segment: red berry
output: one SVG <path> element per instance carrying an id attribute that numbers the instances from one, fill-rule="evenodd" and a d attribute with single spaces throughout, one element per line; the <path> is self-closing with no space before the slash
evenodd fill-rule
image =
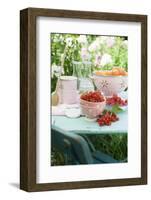
<path id="1" fill-rule="evenodd" d="M 105 125 L 104 124 L 104 122 L 100 121 L 99 124 L 101 126 Z"/>
<path id="2" fill-rule="evenodd" d="M 127 105 L 127 100 L 125 100 L 118 96 L 114 94 L 112 97 L 107 98 L 107 102 L 106 100 L 107 105 L 111 105 L 112 106 L 116 104 L 120 104 L 118 105 L 123 106 Z"/>
<path id="3" fill-rule="evenodd" d="M 110 122 L 106 122 L 106 124 L 107 126 L 111 125 L 111 122 L 109 121 Z"/>
<path id="4" fill-rule="evenodd" d="M 91 91 L 92 92 L 87 92 L 81 95 L 81 99 L 91 102 L 103 102 L 104 100 L 104 96 L 98 91 L 93 92 Z"/>

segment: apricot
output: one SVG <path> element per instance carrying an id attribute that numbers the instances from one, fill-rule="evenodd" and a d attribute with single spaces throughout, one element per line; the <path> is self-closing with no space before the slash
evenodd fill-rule
<path id="1" fill-rule="evenodd" d="M 98 71 L 94 73 L 97 75 L 101 75 L 105 76 L 106 75 L 106 71 Z"/>
<path id="2" fill-rule="evenodd" d="M 120 68 L 120 74 L 124 76 L 127 76 L 128 75 L 128 71 L 127 73 L 123 68 Z"/>
<path id="3" fill-rule="evenodd" d="M 114 68 L 113 70 L 112 68 L 112 75 L 117 76 L 121 75 L 120 74 L 120 71 L 119 70 Z"/>
<path id="4" fill-rule="evenodd" d="M 112 69 L 113 75 L 120 75 L 125 76 L 129 74 L 123 69 L 124 68 L 119 67 L 113 67 Z M 118 72 L 119 72 L 119 73 L 118 74 Z"/>
<path id="5" fill-rule="evenodd" d="M 111 76 L 112 75 L 112 71 L 105 71 L 105 75 L 107 76 Z"/>
<path id="6" fill-rule="evenodd" d="M 104 71 L 96 71 L 95 74 L 98 75 L 104 75 L 104 72 L 103 74 Z"/>
<path id="7" fill-rule="evenodd" d="M 128 76 L 128 72 L 124 71 L 124 75 L 123 73 L 124 76 Z"/>
<path id="8" fill-rule="evenodd" d="M 119 68 L 119 71 L 120 75 L 124 75 L 125 70 L 123 68 Z"/>

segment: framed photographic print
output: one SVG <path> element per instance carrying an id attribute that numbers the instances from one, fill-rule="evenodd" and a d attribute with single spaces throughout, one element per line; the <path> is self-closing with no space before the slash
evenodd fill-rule
<path id="1" fill-rule="evenodd" d="M 37 191 L 71 189 L 116 186 L 147 184 L 147 16 L 143 15 L 110 13 L 32 8 L 28 8 L 20 11 L 20 188 L 26 191 Z"/>

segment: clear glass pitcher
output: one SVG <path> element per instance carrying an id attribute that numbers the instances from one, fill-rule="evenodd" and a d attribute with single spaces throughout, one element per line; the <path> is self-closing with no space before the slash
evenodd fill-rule
<path id="1" fill-rule="evenodd" d="M 92 91 L 94 90 L 94 86 L 92 80 L 90 78 L 92 72 L 91 67 L 92 63 L 88 61 L 84 61 L 80 62 L 76 61 L 73 61 L 73 76 L 76 76 L 78 79 L 78 88 L 79 92 Z"/>

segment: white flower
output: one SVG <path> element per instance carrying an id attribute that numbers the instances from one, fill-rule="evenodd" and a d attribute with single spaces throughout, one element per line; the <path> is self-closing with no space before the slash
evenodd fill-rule
<path id="1" fill-rule="evenodd" d="M 112 47 L 115 43 L 115 38 L 113 37 L 108 37 L 106 40 L 107 47 Z"/>
<path id="2" fill-rule="evenodd" d="M 56 77 L 58 77 L 62 74 L 64 74 L 64 68 L 61 66 L 57 66 L 56 64 L 52 64 L 51 69 L 52 75 L 51 73 L 52 78 L 55 74 Z"/>
<path id="3" fill-rule="evenodd" d="M 98 53 L 95 57 L 95 65 L 97 65 L 97 66 L 101 64 L 101 59 L 102 57 L 100 53 Z"/>
<path id="4" fill-rule="evenodd" d="M 96 41 L 100 43 L 102 38 L 102 36 L 97 36 Z"/>
<path id="5" fill-rule="evenodd" d="M 123 42 L 123 46 L 126 47 L 128 46 L 128 40 L 124 40 Z"/>
<path id="6" fill-rule="evenodd" d="M 91 43 L 88 49 L 91 53 L 92 52 L 98 50 L 100 47 L 99 41 L 97 40 L 95 40 L 95 41 Z"/>
<path id="7" fill-rule="evenodd" d="M 80 35 L 77 39 L 79 43 L 83 43 L 83 44 L 87 43 L 87 37 L 84 35 Z"/>
<path id="8" fill-rule="evenodd" d="M 98 38 L 100 42 L 100 44 L 102 44 L 106 42 L 109 36 L 102 36 L 98 37 Z"/>
<path id="9" fill-rule="evenodd" d="M 66 42 L 67 46 L 71 46 L 72 44 L 72 39 L 73 38 L 70 37 L 66 38 Z"/>
<path id="10" fill-rule="evenodd" d="M 111 55 L 107 54 L 104 54 L 101 59 L 101 66 L 105 66 L 107 64 L 112 63 L 112 59 Z"/>
<path id="11" fill-rule="evenodd" d="M 82 49 L 81 47 L 81 56 L 82 60 L 89 60 L 90 59 L 90 55 L 87 49 L 88 48 L 83 47 Z"/>

